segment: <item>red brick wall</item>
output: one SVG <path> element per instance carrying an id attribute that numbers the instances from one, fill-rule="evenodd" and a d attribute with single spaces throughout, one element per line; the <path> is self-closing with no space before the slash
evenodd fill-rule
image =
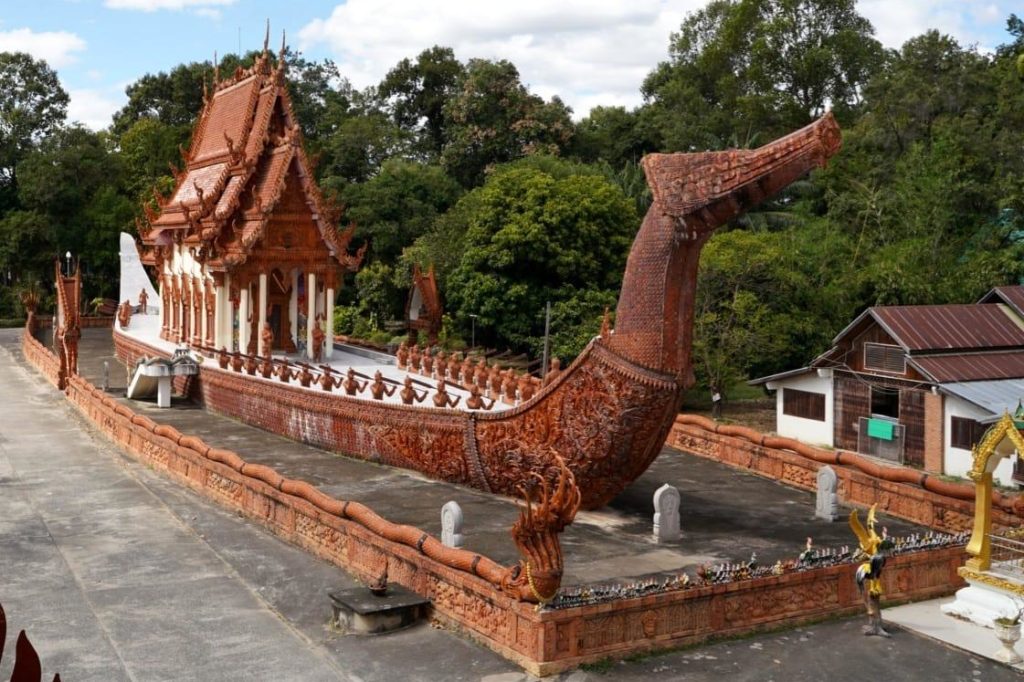
<path id="1" fill-rule="evenodd" d="M 375 576 L 386 560 L 390 579 L 432 599 L 435 617 L 459 629 L 533 673 L 545 675 L 573 668 L 582 663 L 699 642 L 712 636 L 733 635 L 860 611 L 852 564 L 785 574 L 780 576 L 670 592 L 566 609 L 536 611 L 532 605 L 512 600 L 488 581 L 435 560 L 414 546 L 389 540 L 371 527 L 329 510 L 344 504 L 320 494 L 316 505 L 296 492 L 304 483 L 284 480 L 268 467 L 247 464 L 235 453 L 208 447 L 204 442 L 136 414 L 82 378 L 74 375 L 69 381 L 66 397 L 102 431 L 131 455 L 199 493 L 258 522 L 281 537 L 367 580 Z M 901 555 L 890 559 L 883 579 L 888 600 L 925 599 L 950 593 L 962 584 L 956 573 L 964 558 L 961 547 Z M 43 370 L 56 359 L 48 350 L 26 339 L 27 359 Z M 761 459 L 777 463 L 781 473 L 786 463 L 768 456 Z M 685 430 L 677 428 L 672 437 L 685 437 Z"/>
<path id="2" fill-rule="evenodd" d="M 810 491 L 816 490 L 816 472 L 824 463 L 832 466 L 838 477 L 838 495 L 843 502 L 863 506 L 876 504 L 887 513 L 934 529 L 952 533 L 971 530 L 973 523 L 973 485 L 948 483 L 911 469 L 899 469 L 873 463 L 865 457 L 846 452 L 828 451 L 804 445 L 801 449 L 814 452 L 803 454 L 762 444 L 767 441 L 788 441 L 792 439 L 769 437 L 742 427 L 719 427 L 749 433 L 742 436 L 717 433 L 695 422 L 700 418 L 679 417 L 666 443 L 691 453 L 738 467 Z M 993 516 L 995 526 L 1006 528 L 1019 526 L 1022 520 L 1013 512 L 1013 498 L 997 495 Z M 844 463 L 867 463 L 868 468 L 877 469 L 876 476 Z M 885 480 L 886 472 L 899 472 L 904 480 Z M 923 488 L 919 482 L 939 490 L 947 490 L 948 494 Z"/>

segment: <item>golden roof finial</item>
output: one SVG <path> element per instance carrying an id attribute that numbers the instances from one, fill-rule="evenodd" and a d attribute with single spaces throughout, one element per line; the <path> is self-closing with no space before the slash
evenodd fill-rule
<path id="1" fill-rule="evenodd" d="M 266 21 L 266 25 L 265 38 L 263 48 L 263 53 L 265 56 L 268 52 L 269 46 L 269 41 L 270 27 L 269 16 Z"/>
<path id="2" fill-rule="evenodd" d="M 283 68 L 285 63 L 286 39 L 286 34 L 285 30 L 282 30 L 282 37 L 281 46 L 278 59 L 279 68 Z"/>

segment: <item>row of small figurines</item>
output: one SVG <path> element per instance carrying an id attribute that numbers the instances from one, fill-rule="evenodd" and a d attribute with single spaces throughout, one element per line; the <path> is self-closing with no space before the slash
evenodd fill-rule
<path id="1" fill-rule="evenodd" d="M 428 345 L 421 351 L 417 343 L 410 347 L 403 341 L 396 354 L 399 369 L 419 374 L 428 378 L 450 382 L 472 392 L 475 388 L 481 393 L 485 392 L 492 401 L 500 400 L 509 405 L 530 400 L 540 387 L 549 383 L 561 373 L 560 361 L 557 357 L 552 359 L 551 366 L 543 381 L 532 376 L 527 371 L 520 374 L 510 367 L 502 371 L 497 363 L 488 366 L 486 358 L 480 357 L 475 364 L 467 353 L 460 361 L 458 352 L 449 357 L 442 349 L 435 356 Z"/>
<path id="2" fill-rule="evenodd" d="M 386 378 L 377 370 L 372 380 L 350 367 L 344 377 L 334 372 L 329 366 L 321 365 L 317 373 L 311 371 L 312 367 L 305 363 L 291 364 L 287 359 L 275 359 L 268 356 L 260 357 L 238 353 L 229 353 L 225 347 L 216 353 L 220 369 L 227 369 L 269 379 L 276 378 L 286 384 L 295 378 L 303 388 L 315 385 L 328 392 L 340 387 L 347 395 L 356 396 L 368 390 L 373 399 L 381 401 L 397 392 L 403 403 L 409 405 L 423 402 L 429 393 L 429 389 L 417 390 L 410 376 L 406 376 L 403 385 Z M 447 392 L 447 381 L 438 377 L 433 395 L 434 406 L 441 408 L 455 408 L 463 396 L 454 396 Z M 497 398 L 486 399 L 480 386 L 473 384 L 468 389 L 470 393 L 464 405 L 469 409 L 491 410 Z"/>

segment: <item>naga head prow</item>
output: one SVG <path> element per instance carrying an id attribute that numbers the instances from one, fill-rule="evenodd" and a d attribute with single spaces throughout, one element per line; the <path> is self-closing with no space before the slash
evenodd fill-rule
<path id="1" fill-rule="evenodd" d="M 616 326 L 607 344 L 621 355 L 644 367 L 676 376 L 684 386 L 693 383 L 690 357 L 697 270 L 700 250 L 715 229 L 771 197 L 814 168 L 823 166 L 841 147 L 841 133 L 831 111 L 810 125 L 754 150 L 730 150 L 717 152 L 649 154 L 641 162 L 654 198 L 630 251 L 616 314 Z"/>

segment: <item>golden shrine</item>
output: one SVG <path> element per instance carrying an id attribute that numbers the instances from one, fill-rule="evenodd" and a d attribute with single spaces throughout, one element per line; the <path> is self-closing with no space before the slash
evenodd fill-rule
<path id="1" fill-rule="evenodd" d="M 212 95 L 204 90 L 204 106 L 197 120 L 189 149 L 182 152 L 186 168 L 175 172 L 175 188 L 169 200 L 157 195 L 158 212 L 146 207 L 146 220 L 139 223 L 143 263 L 155 267 L 163 306 L 160 337 L 171 342 L 263 355 L 275 350 L 294 352 L 303 345 L 309 358 L 317 357 L 318 344 L 326 358 L 331 356 L 330 330 L 335 297 L 344 272 L 353 272 L 360 266 L 364 249 L 353 255 L 347 251 L 355 227 L 338 232 L 340 210 L 321 196 L 301 141 L 301 135 L 286 86 L 284 43 L 274 66 L 264 41 L 264 49 L 250 69 L 237 69 L 231 77 L 222 81 L 215 65 Z"/>
<path id="2" fill-rule="evenodd" d="M 1020 529 L 1014 529 L 997 535 L 993 533 L 993 471 L 1002 459 L 1013 456 L 1013 452 L 1024 453 L 1024 409 L 1019 407 L 1014 415 L 1007 413 L 988 429 L 981 440 L 974 446 L 972 467 L 968 475 L 975 483 L 975 502 L 973 530 L 965 552 L 972 557 L 957 571 L 969 586 L 958 591 L 956 601 L 942 607 L 943 612 L 991 627 L 995 619 L 1019 611 L 1021 601 L 1024 597 L 1024 543 Z M 998 557 L 994 553 L 993 546 L 999 547 Z"/>

